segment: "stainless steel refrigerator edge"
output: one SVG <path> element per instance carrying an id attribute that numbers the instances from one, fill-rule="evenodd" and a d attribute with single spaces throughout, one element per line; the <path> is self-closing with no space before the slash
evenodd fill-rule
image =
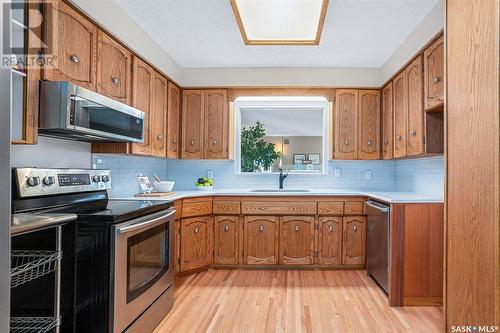
<path id="1" fill-rule="evenodd" d="M 2 190 L 0 192 L 0 268 L 0 308 L 0 332 L 9 332 L 10 303 L 10 232 L 11 218 L 10 214 L 11 210 L 11 184 L 10 155 L 11 117 L 10 113 L 11 107 L 11 90 L 10 67 L 0 67 L 0 187 Z M 0 25 L 0 47 L 2 47 L 2 56 L 4 56 L 3 46 L 4 28 L 7 23 L 3 19 L 8 1 L 0 0 L 0 17 L 2 21 Z"/>

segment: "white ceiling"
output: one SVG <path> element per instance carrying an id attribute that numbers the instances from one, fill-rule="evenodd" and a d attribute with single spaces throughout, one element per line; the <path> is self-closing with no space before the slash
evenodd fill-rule
<path id="1" fill-rule="evenodd" d="M 245 127 L 254 126 L 257 121 L 261 122 L 266 130 L 266 136 L 322 136 L 323 132 L 323 109 L 291 109 L 281 108 L 279 109 L 241 109 L 241 127 Z"/>
<path id="2" fill-rule="evenodd" d="M 113 0 L 182 67 L 353 67 L 380 68 L 439 0 L 330 0 L 321 41 L 319 46 L 245 46 L 228 0 Z"/>

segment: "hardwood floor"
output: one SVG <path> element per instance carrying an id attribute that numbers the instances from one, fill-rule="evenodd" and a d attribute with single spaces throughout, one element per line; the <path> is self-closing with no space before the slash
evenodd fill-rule
<path id="1" fill-rule="evenodd" d="M 366 274 L 364 270 L 335 270 L 331 271 L 311 270 L 210 270 L 176 279 L 174 293 L 174 306 L 172 310 L 156 329 L 154 333 L 227 332 L 288 332 L 442 332 L 443 312 L 441 307 L 418 307 L 390 308 L 387 303 L 387 298 L 374 282 Z"/>

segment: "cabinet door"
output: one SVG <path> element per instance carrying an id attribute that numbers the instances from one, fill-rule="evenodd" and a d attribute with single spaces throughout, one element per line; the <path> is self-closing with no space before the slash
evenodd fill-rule
<path id="1" fill-rule="evenodd" d="M 424 52 L 424 87 L 425 109 L 427 110 L 432 109 L 438 106 L 443 105 L 444 101 L 444 37 L 442 36 L 427 49 Z"/>
<path id="2" fill-rule="evenodd" d="M 213 248 L 213 217 L 209 216 L 199 217 L 182 219 L 181 224 L 181 271 L 185 271 L 195 269 L 209 265 L 212 263 Z"/>
<path id="3" fill-rule="evenodd" d="M 280 241 L 280 264 L 289 265 L 295 265 L 314 264 L 314 217 L 310 216 L 281 216 Z"/>
<path id="4" fill-rule="evenodd" d="M 423 98 L 423 68 L 422 57 L 418 57 L 408 66 L 406 70 L 408 98 L 407 107 L 408 113 L 407 144 L 407 155 L 415 155 L 424 153 L 424 136 L 423 121 L 424 117 Z"/>
<path id="5" fill-rule="evenodd" d="M 171 82 L 168 82 L 168 96 L 167 103 L 168 101 L 167 114 L 167 157 L 170 158 L 175 159 L 179 158 L 179 134 L 180 100 L 180 89 L 175 85 Z"/>
<path id="6" fill-rule="evenodd" d="M 214 264 L 239 264 L 240 239 L 240 233 L 239 216 L 215 216 L 215 241 Z"/>
<path id="7" fill-rule="evenodd" d="M 165 132 L 167 128 L 166 120 L 167 108 L 167 88 L 168 80 L 156 72 L 155 72 L 153 82 L 153 91 L 152 112 L 150 126 L 151 124 L 151 132 L 152 154 L 153 156 L 164 157 L 166 156 L 166 140 Z"/>
<path id="8" fill-rule="evenodd" d="M 129 50 L 125 48 L 105 33 L 99 30 L 98 36 L 97 57 L 97 90 L 99 93 L 129 105 L 131 100 L 130 96 L 131 90 L 131 70 L 132 56 Z"/>
<path id="9" fill-rule="evenodd" d="M 393 81 L 393 101 L 394 123 L 394 149 L 393 154 L 395 158 L 406 156 L 406 148 L 407 108 L 407 89 L 405 72 L 403 70 Z"/>
<path id="10" fill-rule="evenodd" d="M 141 111 L 145 112 L 144 123 L 144 143 L 140 144 L 131 144 L 131 152 L 134 154 L 151 155 L 152 151 L 151 140 L 151 135 L 152 131 L 151 127 L 153 91 L 153 84 L 155 73 L 151 67 L 137 57 L 133 57 L 133 64 L 133 106 Z"/>
<path id="11" fill-rule="evenodd" d="M 342 217 L 338 216 L 336 217 L 319 217 L 319 222 L 318 264 L 326 265 L 336 265 L 341 264 L 342 259 L 341 255 L 342 251 Z"/>
<path id="12" fill-rule="evenodd" d="M 204 111 L 205 122 L 204 159 L 222 159 L 227 158 L 228 154 L 228 109 L 227 90 L 207 90 L 205 93 L 205 106 Z"/>
<path id="13" fill-rule="evenodd" d="M 96 90 L 96 62 L 97 28 L 93 24 L 68 5 L 62 1 L 54 1 L 47 13 L 47 18 L 44 26 L 46 42 L 50 49 L 48 53 L 52 52 L 54 56 L 54 63 L 49 63 L 49 58 L 46 58 L 47 63 L 43 71 L 43 79 L 53 81 L 69 81 L 94 91 Z"/>
<path id="14" fill-rule="evenodd" d="M 203 159 L 203 138 L 205 122 L 204 121 L 204 93 L 200 90 L 183 90 L 182 133 L 182 159 Z"/>
<path id="15" fill-rule="evenodd" d="M 343 258 L 342 263 L 348 265 L 365 265 L 366 249 L 366 217 L 362 216 L 356 216 L 354 217 L 343 217 Z"/>
<path id="16" fill-rule="evenodd" d="M 259 265 L 276 264 L 278 263 L 279 218 L 275 216 L 244 216 L 244 264 L 255 264 Z"/>
<path id="17" fill-rule="evenodd" d="M 340 159 L 357 159 L 358 155 L 357 146 L 358 107 L 358 90 L 344 90 L 340 89 L 336 91 L 335 122 L 336 123 L 335 130 L 335 158 Z"/>
<path id="18" fill-rule="evenodd" d="M 358 147 L 358 159 L 375 160 L 380 158 L 380 90 L 359 90 L 359 125 L 358 130 L 359 136 Z"/>
<path id="19" fill-rule="evenodd" d="M 383 88 L 382 93 L 382 104 L 383 122 L 382 126 L 383 130 L 383 159 L 393 159 L 393 87 L 391 82 Z"/>

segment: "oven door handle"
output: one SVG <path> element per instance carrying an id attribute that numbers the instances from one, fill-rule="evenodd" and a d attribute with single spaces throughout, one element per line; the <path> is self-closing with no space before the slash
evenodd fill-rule
<path id="1" fill-rule="evenodd" d="M 129 225 L 124 227 L 120 227 L 116 229 L 117 234 L 122 234 L 140 229 L 147 226 L 148 227 L 153 227 L 162 223 L 162 221 L 171 217 L 175 214 L 175 210 L 169 212 L 169 213 L 156 218 L 135 224 Z"/>

